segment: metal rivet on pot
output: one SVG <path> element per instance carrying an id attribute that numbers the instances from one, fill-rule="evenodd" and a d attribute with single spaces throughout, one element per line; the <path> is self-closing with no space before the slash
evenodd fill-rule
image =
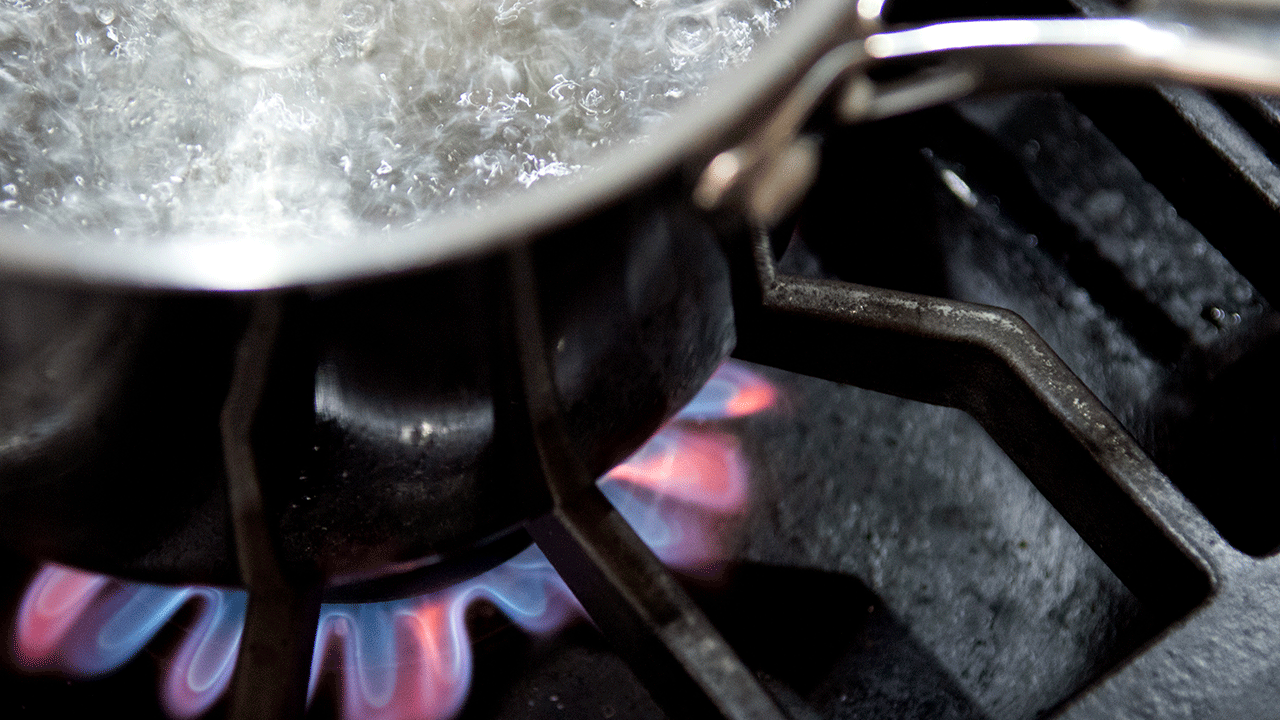
<path id="1" fill-rule="evenodd" d="M 720 153 L 711 161 L 701 175 L 693 191 L 693 199 L 700 208 L 710 211 L 720 207 L 728 193 L 738 181 L 744 169 L 748 164 L 741 149 L 736 148 Z"/>
<path id="2" fill-rule="evenodd" d="M 780 152 L 770 159 L 753 179 L 749 200 L 749 209 L 753 220 L 765 227 L 775 227 L 796 205 L 812 185 L 817 176 L 820 160 L 820 143 L 814 136 L 806 135 L 795 139 Z"/>

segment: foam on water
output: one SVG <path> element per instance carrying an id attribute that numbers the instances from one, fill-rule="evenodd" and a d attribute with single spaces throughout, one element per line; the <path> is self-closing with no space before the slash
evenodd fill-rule
<path id="1" fill-rule="evenodd" d="M 503 193 L 578 171 L 603 147 L 642 140 L 683 98 L 697 94 L 716 71 L 742 62 L 791 0 L 136 0 L 79 4 L 62 0 L 0 0 L 0 218 L 63 238 L 107 232 L 129 241 L 153 237 L 250 236 L 292 241 L 341 237 L 369 229 L 405 227 L 445 209 L 475 207 Z"/>

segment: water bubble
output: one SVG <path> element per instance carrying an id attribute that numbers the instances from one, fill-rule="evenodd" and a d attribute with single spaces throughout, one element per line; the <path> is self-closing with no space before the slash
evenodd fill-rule
<path id="1" fill-rule="evenodd" d="M 610 113 L 614 110 L 619 95 L 614 88 L 603 82 L 592 80 L 587 83 L 578 91 L 578 105 L 585 114 L 592 117 Z"/>
<path id="2" fill-rule="evenodd" d="M 670 51 L 678 55 L 695 56 L 705 52 L 716 37 L 714 23 L 703 14 L 684 14 L 674 15 L 669 22 L 666 33 L 668 47 Z"/>
<path id="3" fill-rule="evenodd" d="M 359 29 L 374 23 L 377 19 L 378 11 L 372 3 L 365 2 L 356 4 L 345 11 L 344 18 L 348 27 L 354 29 Z"/>

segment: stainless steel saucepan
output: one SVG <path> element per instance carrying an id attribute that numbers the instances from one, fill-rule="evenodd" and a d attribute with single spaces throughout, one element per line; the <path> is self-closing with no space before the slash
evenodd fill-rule
<path id="1" fill-rule="evenodd" d="M 599 474 L 628 454 L 693 393 L 734 347 L 727 251 L 743 250 L 750 230 L 777 222 L 788 213 L 815 175 L 820 144 L 804 134 L 809 119 L 823 113 L 848 123 L 888 117 L 984 91 L 1057 82 L 1185 82 L 1225 90 L 1280 93 L 1280 47 L 1262 30 L 1280 7 L 1204 4 L 1156 8 L 1148 16 L 956 21 L 906 28 L 883 27 L 879 0 L 803 0 L 770 42 L 642 145 L 621 144 L 581 179 L 531 188 L 480 214 L 446 215 L 414 229 L 329 244 L 261 243 L 247 236 L 188 243 L 68 242 L 0 226 L 0 483 L 0 540 L 29 554 L 141 580 L 238 584 L 243 580 L 232 540 L 222 415 L 241 374 L 236 355 L 272 307 L 251 429 L 268 519 L 287 563 L 313 566 L 336 586 L 358 587 L 462 561 L 483 564 L 510 551 L 511 537 L 550 500 L 528 489 L 509 458 L 521 425 L 512 407 L 527 397 L 512 389 L 512 327 L 532 303 L 566 436 L 588 471 Z M 529 272 L 525 298 L 512 293 L 512 253 Z M 892 81 L 877 81 L 876 69 L 893 66 Z"/>

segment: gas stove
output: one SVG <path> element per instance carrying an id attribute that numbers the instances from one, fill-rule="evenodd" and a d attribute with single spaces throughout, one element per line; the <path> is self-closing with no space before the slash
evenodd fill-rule
<path id="1" fill-rule="evenodd" d="M 696 422 L 735 438 L 748 471 L 751 501 L 722 537 L 728 561 L 718 575 L 680 575 L 681 583 L 777 705 L 793 718 L 1263 717 L 1274 712 L 1280 638 L 1267 618 L 1280 576 L 1272 556 L 1280 541 L 1268 522 L 1269 480 L 1255 469 L 1275 456 L 1278 429 L 1260 410 L 1271 396 L 1280 317 L 1272 310 L 1274 251 L 1265 241 L 1277 220 L 1274 101 L 1218 97 L 1194 90 L 1071 90 L 982 99 L 828 134 L 819 182 L 786 230 L 759 241 L 765 311 L 739 327 L 738 361 L 773 387 L 774 401 L 759 412 Z M 547 635 L 529 635 L 488 602 L 467 611 L 474 653 L 470 691 L 460 718 L 664 718 L 628 662 L 588 623 L 579 621 Z M 161 717 L 156 680 L 196 619 L 186 606 L 113 676 L 83 681 L 9 671 L 0 695 L 14 717 L 72 717 L 124 705 L 137 717 Z M 7 556 L 3 595 L 11 619 L 38 561 Z M 322 682 L 307 716 L 341 715 L 339 682 Z M 847 334 L 831 323 L 853 315 L 862 324 Z"/>

